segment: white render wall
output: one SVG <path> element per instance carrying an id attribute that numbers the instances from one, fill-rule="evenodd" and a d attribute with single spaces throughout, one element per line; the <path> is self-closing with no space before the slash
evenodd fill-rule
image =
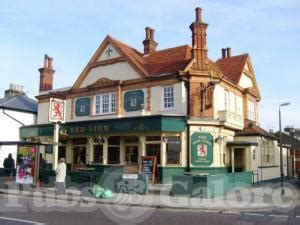
<path id="1" fill-rule="evenodd" d="M 253 87 L 253 84 L 251 78 L 246 75 L 243 73 L 240 79 L 239 84 L 242 88 L 246 88 Z"/>
<path id="2" fill-rule="evenodd" d="M 110 65 L 100 66 L 94 68 L 90 70 L 88 74 L 82 83 L 80 87 L 81 88 L 85 87 L 94 83 L 98 80 L 102 78 L 106 78 L 112 80 L 128 80 L 133 79 L 140 78 L 140 75 L 126 62 L 118 62 L 120 63 Z"/>
<path id="3" fill-rule="evenodd" d="M 271 165 L 261 167 L 262 163 L 261 158 L 262 154 L 261 150 L 262 146 L 262 138 L 257 136 L 249 136 L 245 137 L 238 137 L 234 139 L 237 141 L 246 141 L 257 142 L 259 146 L 251 146 L 251 148 L 246 148 L 247 150 L 246 164 L 249 165 L 249 171 L 258 171 L 258 179 L 259 181 L 264 180 L 268 180 L 278 178 L 280 177 L 280 150 L 278 146 L 277 148 L 277 144 L 276 140 L 274 145 L 275 151 L 275 163 Z M 284 147 L 283 150 L 283 166 L 285 177 L 287 174 L 287 159 L 286 153 L 287 155 L 287 151 Z M 253 161 L 253 154 L 255 151 L 255 158 Z M 255 176 L 255 181 L 256 183 L 257 179 Z"/>
<path id="4" fill-rule="evenodd" d="M 222 86 L 218 85 L 216 85 L 214 91 L 213 97 L 214 103 L 214 118 L 218 118 L 218 111 L 222 111 L 225 110 L 224 98 L 224 94 L 225 90 Z M 230 109 L 229 107 L 230 112 L 236 113 L 237 114 L 243 116 L 243 101 L 241 96 L 237 95 L 232 92 L 229 91 L 229 103 Z"/>
<path id="5" fill-rule="evenodd" d="M 90 116 L 85 116 L 75 117 L 75 108 L 71 110 L 72 104 L 71 98 L 66 100 L 66 122 L 77 121 L 95 120 L 104 119 L 109 119 L 125 117 L 129 117 L 149 115 L 170 115 L 168 114 L 177 115 L 186 115 L 186 90 L 183 82 L 180 82 L 173 85 L 174 87 L 174 94 L 175 108 L 168 110 L 162 110 L 162 104 L 163 96 L 162 98 L 163 90 L 163 86 L 157 86 L 151 88 L 151 111 L 146 111 L 147 107 L 147 88 L 142 88 L 138 90 L 144 90 L 144 108 L 145 109 L 131 112 L 126 112 L 124 109 L 124 105 L 122 105 L 122 115 L 113 114 L 93 116 L 93 111 Z M 49 123 L 48 119 L 49 101 L 44 103 L 38 103 L 38 117 L 37 124 L 45 124 Z M 124 96 L 125 92 L 123 92 L 122 101 L 124 100 Z M 71 114 L 73 110 L 73 119 L 71 119 Z M 75 98 L 73 107 L 75 107 L 76 100 Z M 87 95 L 82 97 L 88 97 Z M 128 90 L 126 91 L 132 91 Z"/>
<path id="6" fill-rule="evenodd" d="M 14 120 L 3 113 L 2 109 L 1 108 L 0 115 L 1 126 L 0 129 L 0 140 L 3 141 L 19 141 L 19 129 L 22 125 Z M 5 110 L 5 114 L 6 113 L 15 118 L 19 121 L 26 125 L 31 125 L 36 123 L 36 115 L 29 113 L 15 111 L 9 110 Z M 17 146 L 2 146 L 0 149 L 0 167 L 3 167 L 3 162 L 4 160 L 8 155 L 11 152 L 16 162 L 16 156 Z"/>

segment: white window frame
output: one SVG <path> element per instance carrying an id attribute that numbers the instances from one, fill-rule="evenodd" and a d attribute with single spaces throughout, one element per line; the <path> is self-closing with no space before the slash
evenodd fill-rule
<path id="1" fill-rule="evenodd" d="M 230 111 L 230 92 L 226 90 L 224 90 L 224 110 L 226 111 Z"/>
<path id="2" fill-rule="evenodd" d="M 254 102 L 250 100 L 249 99 L 247 103 L 248 105 L 248 111 L 247 109 L 248 113 L 247 111 L 248 115 L 248 119 L 253 120 L 251 121 L 256 121 L 256 117 L 255 106 L 255 102 Z"/>
<path id="3" fill-rule="evenodd" d="M 95 95 L 94 98 L 94 115 L 100 115 L 115 114 L 116 112 L 116 93 L 114 92 L 110 92 L 108 93 L 104 93 Z"/>
<path id="4" fill-rule="evenodd" d="M 162 110 L 171 110 L 175 108 L 175 89 L 173 85 L 169 86 L 163 86 L 162 89 Z M 168 90 L 169 90 L 170 94 L 170 96 L 165 96 L 169 93 L 165 91 Z M 167 99 L 173 100 L 169 102 L 165 102 L 166 98 Z M 166 107 L 166 104 L 168 104 L 168 103 L 171 105 Z"/>

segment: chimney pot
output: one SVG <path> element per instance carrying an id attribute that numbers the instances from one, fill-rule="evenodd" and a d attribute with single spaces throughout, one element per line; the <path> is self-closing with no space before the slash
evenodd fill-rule
<path id="1" fill-rule="evenodd" d="M 224 48 L 221 49 L 222 53 L 222 59 L 226 58 L 226 49 Z"/>
<path id="2" fill-rule="evenodd" d="M 150 39 L 154 41 L 154 34 L 155 30 L 150 28 Z"/>
<path id="3" fill-rule="evenodd" d="M 198 7 L 195 9 L 196 13 L 196 21 L 197 23 L 201 23 L 201 15 L 202 9 L 199 7 Z"/>
<path id="4" fill-rule="evenodd" d="M 147 27 L 145 28 L 146 32 L 146 39 L 144 40 L 146 40 L 150 39 L 151 35 L 151 28 L 149 27 Z"/>
<path id="5" fill-rule="evenodd" d="M 53 58 L 50 57 L 46 54 L 45 53 L 44 60 L 44 67 L 39 69 L 40 75 L 40 86 L 39 90 L 40 92 L 50 90 L 52 90 L 53 84 L 53 75 L 55 71 L 52 68 L 52 66 Z"/>
<path id="6" fill-rule="evenodd" d="M 227 58 L 231 57 L 231 48 L 229 47 L 227 47 Z"/>
<path id="7" fill-rule="evenodd" d="M 154 29 L 150 28 L 151 27 L 147 27 L 145 28 L 146 32 L 146 37 L 144 41 L 143 40 L 144 50 L 144 54 L 148 54 L 156 51 L 156 48 L 158 44 L 154 41 Z"/>

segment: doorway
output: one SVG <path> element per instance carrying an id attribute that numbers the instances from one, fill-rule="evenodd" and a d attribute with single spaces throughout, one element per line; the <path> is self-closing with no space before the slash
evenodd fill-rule
<path id="1" fill-rule="evenodd" d="M 234 171 L 237 172 L 243 172 L 245 168 L 245 155 L 244 153 L 245 149 L 243 148 L 235 148 L 234 151 Z"/>
<path id="2" fill-rule="evenodd" d="M 124 167 L 125 173 L 138 173 L 139 169 L 138 156 L 139 158 L 138 151 L 138 146 L 126 146 L 125 151 L 125 169 Z"/>

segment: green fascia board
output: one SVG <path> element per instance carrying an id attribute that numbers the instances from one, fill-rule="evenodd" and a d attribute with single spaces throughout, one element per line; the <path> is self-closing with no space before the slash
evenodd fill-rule
<path id="1" fill-rule="evenodd" d="M 42 125 L 26 126 L 22 126 L 20 129 L 20 137 L 23 138 L 35 137 L 42 136 L 53 136 L 54 132 L 54 130 L 53 126 L 49 124 L 50 125 L 46 124 L 48 125 Z"/>
<path id="2" fill-rule="evenodd" d="M 151 132 L 155 131 L 162 132 L 181 132 L 185 130 L 185 117 L 162 116 L 161 115 L 157 116 L 137 117 L 116 119 L 102 120 L 87 121 L 73 122 L 69 122 L 64 124 L 61 129 L 65 129 L 69 135 L 90 135 L 102 133 L 143 132 Z M 49 124 L 44 125 L 24 126 L 20 128 L 20 137 L 22 138 L 40 136 L 53 136 L 53 126 Z"/>

